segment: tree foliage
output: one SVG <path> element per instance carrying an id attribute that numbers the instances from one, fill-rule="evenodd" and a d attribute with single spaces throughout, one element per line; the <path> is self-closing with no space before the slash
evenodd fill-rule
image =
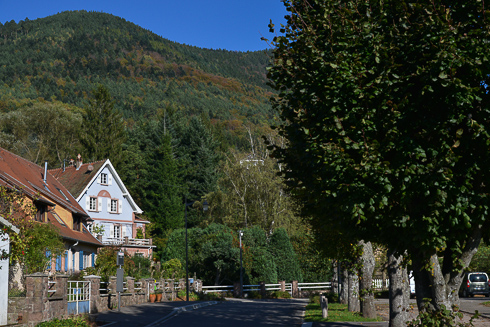
<path id="1" fill-rule="evenodd" d="M 10 244 L 10 249 L 8 257 L 11 264 L 17 263 L 23 266 L 23 273 L 26 274 L 45 271 L 51 259 L 62 254 L 64 250 L 63 242 L 55 227 L 49 224 L 36 222 L 31 219 L 35 214 L 36 210 L 30 201 L 21 191 L 0 186 L 0 215 L 19 230 L 17 232 L 12 228 L 5 226 L 0 230 L 0 238 L 5 234 L 9 234 Z M 1 250 L 0 255 L 4 259 L 7 255 Z"/>
<path id="2" fill-rule="evenodd" d="M 285 3 L 290 13 L 286 26 L 280 30 L 285 34 L 275 38 L 274 63 L 268 74 L 279 94 L 274 104 L 285 123 L 279 127 L 282 135 L 289 141 L 287 148 L 275 148 L 275 155 L 288 165 L 284 175 L 288 184 L 305 204 L 305 213 L 312 215 L 315 229 L 325 221 L 360 239 L 382 242 L 400 253 L 407 249 L 418 271 L 418 298 L 432 297 L 432 306 L 440 308 L 441 302 L 450 308 L 463 266 L 467 265 L 487 224 L 489 175 L 483 168 L 489 164 L 490 136 L 487 129 L 490 117 L 487 87 L 490 64 L 487 57 L 489 26 L 486 22 L 488 14 L 482 2 L 436 1 L 400 2 L 315 1 L 293 0 Z M 431 275 L 426 269 L 431 263 L 435 269 Z M 443 264 L 439 266 L 437 255 L 444 256 Z"/>
<path id="3" fill-rule="evenodd" d="M 57 163 L 56 168 L 62 164 L 64 159 L 75 157 L 79 144 L 77 133 L 81 125 L 81 115 L 78 109 L 60 103 L 40 102 L 35 102 L 21 107 L 16 110 L 5 113 L 0 113 L 0 146 L 8 150 L 18 154 L 31 161 L 39 164 L 46 160 L 52 164 Z"/>
<path id="4" fill-rule="evenodd" d="M 80 141 L 84 155 L 90 162 L 110 158 L 116 167 L 121 162 L 123 150 L 122 145 L 125 140 L 125 132 L 124 125 L 121 114 L 114 109 L 114 102 L 107 88 L 99 84 L 92 92 L 92 97 L 83 115 L 82 128 L 80 132 Z"/>

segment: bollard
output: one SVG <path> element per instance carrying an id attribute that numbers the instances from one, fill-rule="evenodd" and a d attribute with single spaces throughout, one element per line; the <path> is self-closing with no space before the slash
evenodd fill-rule
<path id="1" fill-rule="evenodd" d="M 328 298 L 324 295 L 326 294 L 321 294 L 320 297 L 320 301 L 322 312 L 322 318 L 327 318 L 328 316 Z"/>

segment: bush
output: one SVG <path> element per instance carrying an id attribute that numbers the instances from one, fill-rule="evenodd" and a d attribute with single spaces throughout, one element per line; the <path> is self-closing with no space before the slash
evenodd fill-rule
<path id="1" fill-rule="evenodd" d="M 12 288 L 12 289 L 8 291 L 8 297 L 25 297 L 26 295 L 26 291 L 21 291 L 20 289 L 16 288 Z"/>
<path id="2" fill-rule="evenodd" d="M 199 300 L 202 301 L 223 301 L 224 299 L 224 293 L 199 293 L 198 296 Z"/>
<path id="3" fill-rule="evenodd" d="M 254 291 L 250 292 L 244 293 L 244 295 L 246 298 L 253 299 L 260 299 L 262 298 L 260 293 L 261 292 Z"/>
<path id="4" fill-rule="evenodd" d="M 327 292 L 329 293 L 324 293 L 322 294 L 326 294 L 327 300 L 328 298 L 328 303 L 338 303 L 338 295 L 333 292 Z M 320 304 L 320 294 L 312 294 L 309 299 L 309 303 Z"/>
<path id="5" fill-rule="evenodd" d="M 61 320 L 56 318 L 50 321 L 42 322 L 36 325 L 36 327 L 85 327 L 89 327 L 89 325 L 84 317 L 75 317 L 74 318 L 64 319 Z"/>
<path id="6" fill-rule="evenodd" d="M 418 316 L 417 318 L 407 323 L 407 327 L 469 327 L 473 326 L 473 320 L 479 316 L 478 312 L 466 323 L 462 322 L 463 313 L 455 311 L 447 310 L 442 304 L 442 309 L 434 311 L 430 309 L 430 303 L 426 301 L 424 305 L 425 309 Z"/>
<path id="7" fill-rule="evenodd" d="M 291 297 L 290 293 L 281 291 L 275 291 L 270 294 L 270 296 L 271 298 L 276 299 L 290 299 Z"/>

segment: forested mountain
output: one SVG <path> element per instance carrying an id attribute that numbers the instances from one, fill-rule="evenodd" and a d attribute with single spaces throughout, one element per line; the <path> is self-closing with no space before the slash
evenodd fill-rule
<path id="1" fill-rule="evenodd" d="M 270 92 L 266 85 L 266 67 L 269 61 L 267 51 L 243 52 L 203 49 L 172 42 L 123 19 L 106 13 L 79 11 L 72 11 L 34 20 L 15 21 L 0 23 L 0 110 L 4 112 L 12 109 L 25 99 L 37 99 L 54 100 L 83 107 L 90 91 L 99 83 L 106 86 L 116 101 L 115 108 L 120 110 L 126 119 L 137 119 L 154 115 L 161 109 L 169 108 L 183 115 L 202 114 L 232 129 L 244 122 L 255 124 L 264 124 L 272 119 L 268 100 Z"/>

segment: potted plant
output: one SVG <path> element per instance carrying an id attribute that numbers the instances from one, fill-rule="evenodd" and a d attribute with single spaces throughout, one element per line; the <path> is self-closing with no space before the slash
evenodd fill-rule
<path id="1" fill-rule="evenodd" d="M 154 293 L 150 293 L 149 295 L 149 299 L 151 303 L 154 303 L 156 299 L 156 294 Z"/>
<path id="2" fill-rule="evenodd" d="M 160 289 L 159 289 L 155 291 L 156 298 L 156 302 L 161 302 L 163 294 L 163 291 Z"/>

